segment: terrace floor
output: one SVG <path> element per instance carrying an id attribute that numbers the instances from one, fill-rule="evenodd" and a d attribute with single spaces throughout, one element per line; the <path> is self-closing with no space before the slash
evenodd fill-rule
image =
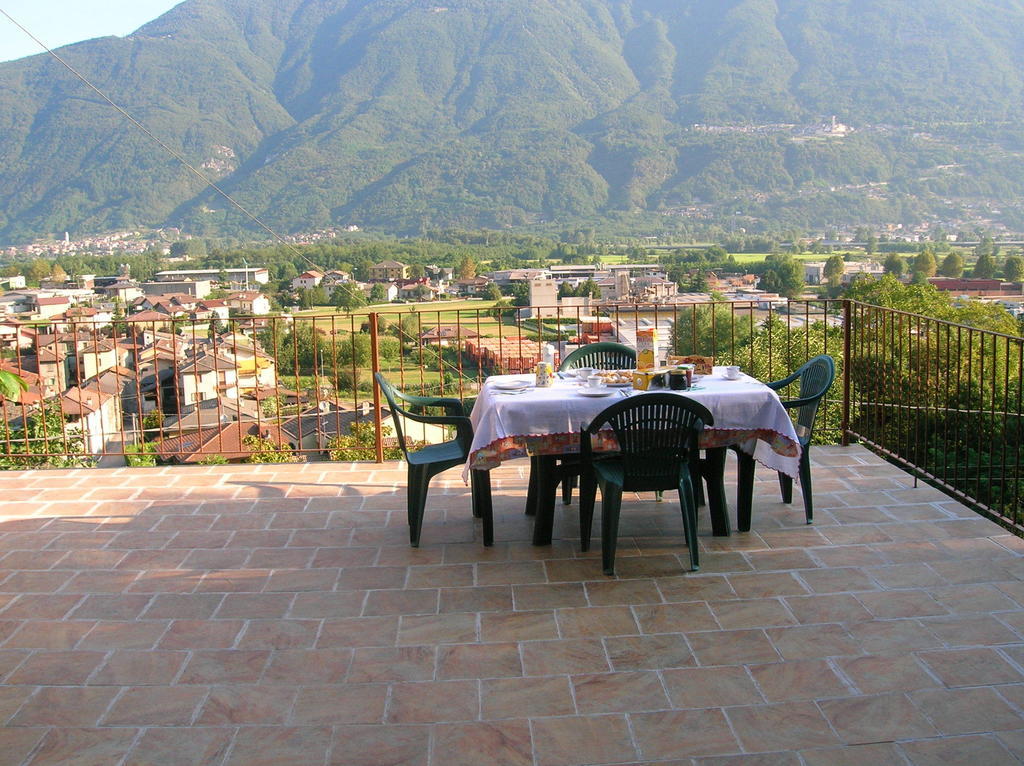
<path id="1" fill-rule="evenodd" d="M 497 544 L 485 550 L 457 469 L 434 481 L 420 550 L 407 546 L 402 464 L 314 464 L 0 473 L 0 719 L 0 764 L 343 764 L 347 766 L 648 764 L 759 765 L 1018 763 L 1024 749 L 1024 542 L 859 448 L 814 448 L 817 521 L 808 528 L 800 505 L 782 506 L 773 474 L 760 469 L 752 532 L 719 539 L 702 529 L 702 571 L 688 574 L 676 501 L 625 500 L 617 579 L 602 576 L 596 551 L 580 555 L 574 507 L 559 510 L 553 546 L 533 548 L 525 516 L 526 465 L 508 464 L 494 472 Z"/>

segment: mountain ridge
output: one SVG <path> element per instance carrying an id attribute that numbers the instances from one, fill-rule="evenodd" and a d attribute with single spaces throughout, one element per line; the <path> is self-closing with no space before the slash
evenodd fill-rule
<path id="1" fill-rule="evenodd" d="M 125 38 L 102 38 L 62 48 L 60 54 L 190 162 L 203 168 L 241 204 L 284 233 L 350 223 L 397 234 L 436 228 L 592 224 L 607 219 L 625 226 L 683 228 L 732 219 L 754 228 L 947 219 L 996 207 L 1009 224 L 1024 220 L 1024 130 L 1024 0 L 829 0 L 503 0 L 373 0 L 282 0 L 269 7 L 257 0 L 188 0 Z M 50 233 L 175 224 L 199 234 L 243 231 L 245 219 L 44 55 L 0 64 L 0 242 Z M 767 130 L 766 125 L 820 123 L 834 115 L 856 129 L 840 136 Z"/>

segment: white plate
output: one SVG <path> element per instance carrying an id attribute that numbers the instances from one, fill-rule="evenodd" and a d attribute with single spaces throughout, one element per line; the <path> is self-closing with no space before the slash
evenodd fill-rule
<path id="1" fill-rule="evenodd" d="M 607 387 L 596 389 L 582 387 L 577 390 L 580 395 L 590 397 L 601 397 L 610 395 L 614 393 L 614 389 L 610 389 Z"/>
<path id="2" fill-rule="evenodd" d="M 606 383 L 606 386 L 612 388 L 623 388 L 632 387 L 632 382 L 620 382 L 618 383 Z"/>
<path id="3" fill-rule="evenodd" d="M 529 382 L 525 381 L 497 381 L 492 384 L 494 388 L 501 390 L 515 390 L 524 389 L 533 385 Z"/>

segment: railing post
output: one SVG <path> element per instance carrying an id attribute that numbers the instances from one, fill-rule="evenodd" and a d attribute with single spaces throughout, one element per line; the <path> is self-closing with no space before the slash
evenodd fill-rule
<path id="1" fill-rule="evenodd" d="M 376 312 L 369 313 L 371 352 L 371 369 L 374 377 L 372 389 L 373 395 L 375 439 L 375 456 L 376 462 L 380 463 L 384 462 L 383 431 L 380 390 L 375 377 L 380 370 L 378 326 L 378 316 Z"/>
<path id="2" fill-rule="evenodd" d="M 852 305 L 850 299 L 843 299 L 843 397 L 841 431 L 841 443 L 844 447 L 849 446 L 850 408 L 851 382 L 851 371 Z"/>

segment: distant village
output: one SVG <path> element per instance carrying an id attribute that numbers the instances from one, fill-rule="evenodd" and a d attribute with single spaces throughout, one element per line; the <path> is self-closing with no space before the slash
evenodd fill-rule
<path id="1" fill-rule="evenodd" d="M 170 461 L 200 463 L 213 458 L 239 460 L 250 456 L 249 437 L 264 438 L 294 450 L 326 455 L 332 442 L 350 433 L 350 424 L 368 416 L 369 402 L 341 401 L 336 390 L 316 393 L 293 390 L 295 377 L 278 375 L 280 349 L 264 348 L 259 337 L 273 324 L 289 327 L 303 316 L 301 312 L 271 316 L 270 273 L 265 267 L 160 270 L 151 281 L 135 281 L 126 265 L 119 273 L 43 280 L 38 288 L 27 288 L 24 276 L 0 279 L 0 369 L 22 376 L 29 387 L 19 402 L 3 401 L 7 433 L 16 432 L 43 407 L 58 406 L 68 433 L 81 442 L 82 452 L 107 461 L 127 448 L 148 442 L 157 457 Z M 355 291 L 373 303 L 442 301 L 516 292 L 528 298 L 517 312 L 522 319 L 576 318 L 576 328 L 568 343 L 583 343 L 621 335 L 608 318 L 618 310 L 641 306 L 670 308 L 710 301 L 712 293 L 764 312 L 784 306 L 788 299 L 759 289 L 755 274 L 707 274 L 707 292 L 681 292 L 660 264 L 566 265 L 496 271 L 461 279 L 448 267 L 427 267 L 423 277 L 409 278 L 410 267 L 392 259 L 373 264 L 364 283 L 345 272 L 310 269 L 290 280 L 293 294 L 316 289 L 329 299 L 338 290 Z M 438 349 L 456 346 L 481 369 L 519 371 L 532 369 L 540 349 L 517 338 L 483 337 L 468 326 L 435 324 L 426 324 L 413 342 Z M 1010 303 L 1021 287 L 994 280 L 932 280 L 939 288 Z M 884 270 L 879 262 L 864 260 L 845 263 L 844 283 L 861 275 L 880 276 Z M 823 283 L 825 262 L 804 262 L 805 280 L 810 286 Z"/>

